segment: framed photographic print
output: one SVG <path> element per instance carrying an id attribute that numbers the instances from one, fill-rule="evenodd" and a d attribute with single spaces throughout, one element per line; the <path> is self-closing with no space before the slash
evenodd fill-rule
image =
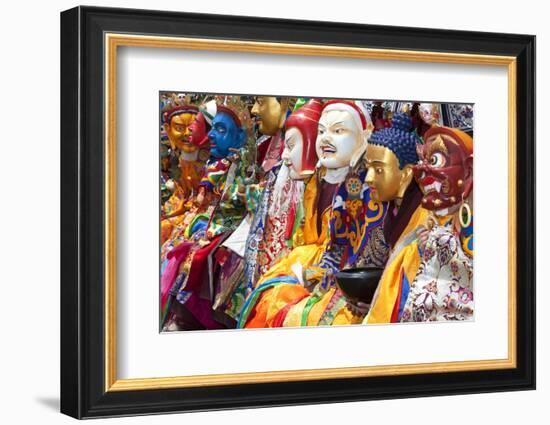
<path id="1" fill-rule="evenodd" d="M 535 36 L 86 7 L 78 7 L 61 13 L 61 189 L 62 193 L 61 372 L 61 412 L 79 418 L 531 389 L 535 388 Z"/>

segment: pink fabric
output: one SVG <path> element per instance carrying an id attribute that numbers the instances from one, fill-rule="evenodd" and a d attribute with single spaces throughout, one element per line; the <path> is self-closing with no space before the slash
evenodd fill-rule
<path id="1" fill-rule="evenodd" d="M 193 243 L 187 242 L 183 242 L 171 250 L 167 255 L 168 263 L 161 276 L 161 308 L 164 309 L 168 300 L 170 291 L 175 280 L 181 263 L 187 256 Z"/>

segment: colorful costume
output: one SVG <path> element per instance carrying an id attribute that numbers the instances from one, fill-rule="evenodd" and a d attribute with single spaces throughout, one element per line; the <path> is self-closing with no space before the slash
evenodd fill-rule
<path id="1" fill-rule="evenodd" d="M 412 164 L 416 163 L 416 148 L 417 138 L 411 132 L 411 118 L 405 114 L 396 114 L 390 127 L 381 129 L 370 136 L 366 157 L 367 169 L 348 176 L 335 203 L 332 226 L 333 252 L 342 254 L 337 270 L 360 267 L 384 267 L 390 248 L 400 241 L 401 236 L 424 221 L 426 212 L 419 207 L 421 194 L 416 184 L 408 182 L 412 179 Z M 348 306 L 348 300 L 336 286 L 331 273 L 327 273 L 324 280 L 317 285 L 311 295 L 289 310 L 284 326 L 292 326 L 305 325 L 314 326 L 319 324 L 342 325 L 362 323 L 363 317 L 359 314 L 355 314 Z M 301 316 L 301 320 L 292 319 Z"/>
<path id="2" fill-rule="evenodd" d="M 330 271 L 334 271 L 339 265 L 327 251 L 330 241 L 329 224 L 331 220 L 336 193 L 344 182 L 352 157 L 356 162 L 364 151 L 363 132 L 366 128 L 366 121 L 360 109 L 354 103 L 343 101 L 330 101 L 322 108 L 326 114 L 321 128 L 327 128 L 327 134 L 317 136 L 317 151 L 322 153 L 332 168 L 322 168 L 307 182 L 303 200 L 304 224 L 294 237 L 298 245 L 285 257 L 276 262 L 259 280 L 257 286 L 248 298 L 241 312 L 238 327 L 268 327 L 284 325 L 286 320 L 293 308 L 303 307 L 308 313 L 313 307 L 313 300 L 306 286 L 314 285 Z M 340 128 L 346 125 L 346 132 L 332 133 L 334 126 Z M 346 152 L 345 160 L 338 156 L 339 149 Z M 352 186 L 359 196 L 361 184 Z M 337 137 L 343 133 L 346 137 Z M 348 149 L 354 146 L 355 151 Z M 357 217 L 359 209 L 355 210 Z"/>
<path id="3" fill-rule="evenodd" d="M 408 295 L 403 302 L 403 312 L 399 319 L 404 322 L 409 321 L 420 322 L 429 321 L 468 320 L 473 318 L 474 309 L 473 286 L 473 273 L 472 250 L 467 254 L 463 248 L 463 239 L 454 231 L 451 218 L 444 224 L 435 226 L 430 232 L 415 279 L 412 283 Z"/>
<path id="4" fill-rule="evenodd" d="M 358 172 L 351 172 L 339 189 L 334 201 L 330 226 L 331 242 L 329 247 L 323 254 L 320 261 L 306 270 L 305 275 L 312 288 L 310 293 L 292 306 L 287 306 L 287 313 L 280 313 L 282 320 L 282 326 L 310 326 L 357 323 L 355 317 L 346 309 L 347 299 L 337 287 L 334 276 L 336 272 L 343 268 L 351 268 L 361 266 L 383 266 L 388 249 L 381 234 L 382 227 L 387 211 L 387 204 L 372 200 L 368 185 L 364 183 L 366 171 L 362 169 Z"/>
<path id="5" fill-rule="evenodd" d="M 292 113 L 285 121 L 285 143 L 283 144 L 279 131 L 273 138 L 262 165 L 262 170 L 267 172 L 263 184 L 264 188 L 258 207 L 251 221 L 245 249 L 243 244 L 243 255 L 239 254 L 243 264 L 242 273 L 237 279 L 233 274 L 230 278 L 234 284 L 230 291 L 225 291 L 225 299 L 221 296 L 216 298 L 216 306 L 223 305 L 227 313 L 236 319 L 246 297 L 253 289 L 259 277 L 267 271 L 276 261 L 289 253 L 292 249 L 292 240 L 303 215 L 302 201 L 304 192 L 304 184 L 303 179 L 313 174 L 317 160 L 315 149 L 315 142 L 317 134 L 317 124 L 322 106 L 319 100 L 313 99 Z M 300 155 L 299 164 L 293 165 L 287 157 L 292 149 L 297 149 Z M 234 249 L 226 263 L 231 267 L 235 267 L 236 250 Z M 283 147 L 283 164 L 280 164 L 281 156 L 281 147 Z M 236 273 L 241 273 L 240 268 L 235 268 Z M 273 145 L 278 138 L 282 141 Z M 226 283 L 222 278 L 221 283 Z"/>
<path id="6" fill-rule="evenodd" d="M 161 222 L 161 245 L 172 237 L 176 238 L 181 231 L 187 227 L 199 208 L 194 203 L 199 185 L 205 173 L 206 161 L 208 157 L 208 138 L 206 132 L 206 122 L 203 114 L 199 112 L 197 107 L 189 105 L 183 105 L 169 110 L 162 115 L 167 127 L 172 151 L 180 147 L 178 165 L 178 179 L 172 180 L 173 192 L 169 199 L 163 203 L 161 214 L 164 218 Z M 188 130 L 183 124 L 171 121 L 179 115 L 195 116 L 194 120 L 188 125 Z"/>
<path id="7" fill-rule="evenodd" d="M 182 248 L 182 255 L 172 259 L 180 265 L 167 268 L 163 271 L 178 269 L 170 291 L 171 296 L 170 300 L 177 300 L 166 304 L 165 315 L 161 320 L 166 321 L 170 309 L 175 317 L 192 316 L 203 328 L 212 329 L 223 327 L 212 315 L 212 301 L 214 294 L 214 255 L 221 242 L 240 224 L 247 212 L 247 208 L 255 208 L 254 204 L 246 200 L 241 190 L 251 185 L 249 170 L 249 159 L 252 155 L 250 143 L 243 147 L 247 137 L 242 125 L 242 117 L 246 117 L 247 111 L 242 109 L 240 116 L 233 110 L 223 105 L 218 105 L 209 136 L 211 140 L 211 151 L 214 158 L 208 165 L 207 172 L 200 184 L 205 193 L 219 200 L 216 204 L 209 200 L 211 213 L 197 219 L 187 230 L 188 234 L 184 236 L 185 244 L 191 244 L 187 252 Z M 242 148 L 237 160 L 231 161 L 227 158 L 231 153 L 231 149 Z"/>
<path id="8" fill-rule="evenodd" d="M 404 321 L 464 320 L 473 317 L 472 263 L 473 249 L 473 220 L 468 206 L 469 219 L 465 226 L 457 226 L 457 211 L 461 199 L 463 206 L 470 195 L 473 182 L 473 142 L 470 136 L 459 130 L 442 127 L 433 127 L 425 133 L 425 143 L 419 149 L 421 157 L 414 169 L 416 179 L 422 190 L 422 205 L 426 210 L 430 210 L 431 218 L 426 217 L 421 227 L 408 233 L 395 248 L 384 272 L 365 323 L 386 323 Z M 424 249 L 419 242 L 418 231 L 423 229 L 427 234 Z"/>
<path id="9" fill-rule="evenodd" d="M 270 327 L 271 322 L 278 310 L 278 305 L 282 307 L 292 300 L 297 296 L 308 295 L 309 291 L 300 285 L 283 285 L 289 282 L 299 282 L 293 277 L 293 268 L 301 275 L 301 271 L 319 262 L 329 240 L 329 232 L 328 228 L 332 206 L 332 199 L 338 185 L 323 182 L 317 174 L 310 179 L 306 185 L 303 204 L 304 212 L 304 226 L 298 230 L 298 235 L 295 240 L 299 244 L 286 257 L 282 258 L 269 269 L 258 282 L 257 287 L 251 294 L 244 306 L 239 319 L 239 326 L 254 327 Z M 254 305 L 254 301 L 258 300 L 260 293 L 262 297 L 261 303 Z M 285 279 L 279 279 L 282 275 Z M 254 312 L 250 311 L 254 307 Z"/>

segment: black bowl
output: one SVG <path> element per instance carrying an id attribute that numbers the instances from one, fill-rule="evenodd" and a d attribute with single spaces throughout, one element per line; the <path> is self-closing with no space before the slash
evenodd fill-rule
<path id="1" fill-rule="evenodd" d="M 368 268 L 358 268 L 342 270 L 336 273 L 335 275 L 338 286 L 345 295 L 352 300 L 370 304 L 383 272 L 383 268 L 377 268 L 372 267 Z"/>

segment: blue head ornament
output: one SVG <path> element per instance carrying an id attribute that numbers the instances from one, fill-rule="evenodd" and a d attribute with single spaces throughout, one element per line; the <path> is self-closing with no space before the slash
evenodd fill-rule
<path id="1" fill-rule="evenodd" d="M 373 133 L 368 140 L 370 144 L 383 146 L 389 149 L 395 154 L 399 161 L 399 166 L 402 170 L 406 165 L 418 163 L 418 158 L 416 148 L 418 140 L 417 135 L 412 131 L 412 119 L 407 113 L 398 113 L 393 116 L 391 127 L 382 129 Z"/>
<path id="2" fill-rule="evenodd" d="M 246 134 L 244 130 L 241 126 L 240 120 L 234 112 L 228 108 L 218 104 L 216 115 L 212 121 L 212 127 L 208 135 L 211 142 L 210 155 L 215 158 L 219 159 L 228 157 L 231 153 L 230 148 L 238 149 L 242 147 L 246 138 Z"/>

